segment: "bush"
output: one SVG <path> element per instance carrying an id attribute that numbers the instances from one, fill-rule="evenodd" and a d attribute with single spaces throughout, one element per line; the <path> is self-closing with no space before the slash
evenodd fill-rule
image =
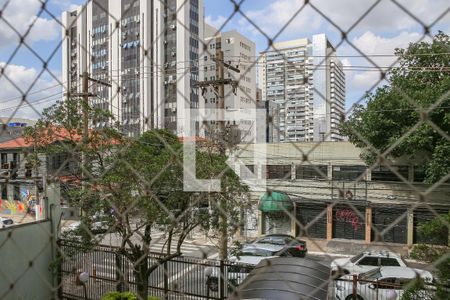
<path id="1" fill-rule="evenodd" d="M 111 292 L 109 293 L 108 293 L 102 297 L 102 300 L 137 300 L 137 296 L 134 294 L 130 292 L 122 292 L 124 293 L 116 292 Z"/>
<path id="2" fill-rule="evenodd" d="M 432 262 L 439 258 L 441 255 L 445 254 L 445 250 L 442 249 L 442 247 L 438 247 L 424 244 L 418 244 L 413 246 L 413 248 L 410 254 L 410 257 L 414 259 L 423 261 L 428 262 Z"/>
<path id="3" fill-rule="evenodd" d="M 137 296 L 134 294 L 130 292 L 122 292 L 122 293 L 115 291 L 117 292 L 111 292 L 104 295 L 101 299 L 102 300 L 137 300 Z M 152 296 L 150 296 L 149 295 L 148 300 L 160 300 L 160 298 Z"/>

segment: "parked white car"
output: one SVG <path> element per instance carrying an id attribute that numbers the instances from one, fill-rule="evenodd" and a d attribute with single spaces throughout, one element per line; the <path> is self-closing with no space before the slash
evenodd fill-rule
<path id="1" fill-rule="evenodd" d="M 333 260 L 331 264 L 331 269 L 333 274 L 337 273 L 342 275 L 351 274 L 358 274 L 362 273 L 367 272 L 378 267 L 385 267 L 389 266 L 398 267 L 408 267 L 404 261 L 399 254 L 393 252 L 387 251 L 367 251 L 359 254 L 353 257 L 349 258 L 342 258 Z"/>
<path id="2" fill-rule="evenodd" d="M 433 277 L 431 273 L 425 270 L 409 268 L 407 267 L 379 267 L 358 275 L 358 278 L 356 290 L 357 295 L 356 299 L 361 300 L 369 300 L 373 299 L 384 300 L 388 300 L 401 299 L 404 292 L 404 288 L 415 279 L 420 278 L 426 283 L 433 283 Z M 351 275 L 346 275 L 335 282 L 335 298 L 338 300 L 353 300 L 353 284 Z M 419 292 L 418 299 L 425 300 L 432 299 L 433 291 L 429 290 L 424 290 Z"/>
<path id="3" fill-rule="evenodd" d="M 238 256 L 232 256 L 229 260 L 233 265 L 227 265 L 225 271 L 229 288 L 237 287 L 248 275 L 254 267 L 263 260 L 275 257 L 278 257 L 278 252 L 280 251 L 280 247 L 275 245 L 257 245 L 251 244 L 243 247 Z M 220 279 L 220 268 L 218 267 L 208 267 L 204 270 L 207 277 L 207 285 L 211 291 L 215 292 L 219 290 Z"/>
<path id="4" fill-rule="evenodd" d="M 92 234 L 103 233 L 107 232 L 109 230 L 109 226 L 108 222 L 104 221 L 96 221 L 98 222 L 94 222 L 91 224 L 90 231 Z M 67 231 L 75 232 L 79 230 L 80 229 L 81 223 L 80 221 L 77 221 L 71 224 L 67 227 Z"/>
<path id="5" fill-rule="evenodd" d="M 0 217 L 0 228 L 5 228 L 10 227 L 14 225 L 14 221 L 10 218 L 6 218 Z"/>

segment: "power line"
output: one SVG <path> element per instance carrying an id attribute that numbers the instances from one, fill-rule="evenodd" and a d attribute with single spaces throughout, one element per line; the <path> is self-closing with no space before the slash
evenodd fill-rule
<path id="1" fill-rule="evenodd" d="M 1 102 L 2 104 L 16 100 L 19 100 L 23 98 L 23 95 L 24 96 L 28 96 L 40 93 L 44 91 L 50 90 L 60 86 L 63 87 L 64 83 L 61 83 L 42 89 L 34 91 L 30 93 L 24 94 L 21 96 L 14 97 L 4 100 L 0 100 L 0 104 Z"/>

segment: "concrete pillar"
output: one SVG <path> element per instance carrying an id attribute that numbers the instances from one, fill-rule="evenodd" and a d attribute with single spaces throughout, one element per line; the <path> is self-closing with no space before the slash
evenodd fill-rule
<path id="1" fill-rule="evenodd" d="M 408 247 L 412 247 L 412 246 L 414 242 L 414 216 L 413 209 L 409 208 L 407 211 L 407 243 Z"/>
<path id="2" fill-rule="evenodd" d="M 332 175 L 333 165 L 332 167 L 331 163 L 328 164 L 327 174 L 327 178 L 328 180 L 332 180 Z"/>
<path id="3" fill-rule="evenodd" d="M 327 204 L 327 240 L 332 240 L 333 236 L 332 232 L 333 228 L 332 215 L 333 217 L 333 208 L 331 204 Z"/>
<path id="4" fill-rule="evenodd" d="M 371 170 L 367 168 L 366 171 L 366 181 L 371 181 Z"/>
<path id="5" fill-rule="evenodd" d="M 365 229 L 365 242 L 366 244 L 370 244 L 371 242 L 371 235 L 372 217 L 372 208 L 370 207 L 366 207 L 365 218 L 365 224 L 366 222 Z"/>
<path id="6" fill-rule="evenodd" d="M 294 163 L 292 163 L 291 166 L 291 180 L 295 180 L 296 178 L 296 167 Z"/>
<path id="7" fill-rule="evenodd" d="M 407 180 L 410 182 L 413 182 L 414 180 L 414 168 L 416 167 L 410 166 L 408 168 L 408 176 Z"/>
<path id="8" fill-rule="evenodd" d="M 295 237 L 297 236 L 296 223 L 297 225 L 296 221 L 297 211 L 297 206 L 295 202 L 294 203 L 294 208 L 292 212 L 291 223 L 291 235 Z"/>
<path id="9" fill-rule="evenodd" d="M 14 197 L 14 185 L 12 184 L 7 184 L 7 193 L 8 197 L 7 197 L 8 199 L 6 200 L 11 201 L 15 200 Z"/>
<path id="10" fill-rule="evenodd" d="M 259 210 L 258 213 L 258 236 L 262 236 L 263 234 L 263 226 L 264 222 L 263 217 L 264 219 L 264 214 L 263 212 Z"/>

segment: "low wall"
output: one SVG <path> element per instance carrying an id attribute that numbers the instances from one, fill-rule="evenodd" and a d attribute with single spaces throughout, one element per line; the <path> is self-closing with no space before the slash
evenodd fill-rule
<path id="1" fill-rule="evenodd" d="M 17 225 L 0 230 L 0 299 L 11 300 L 23 299 L 44 300 L 52 299 L 54 286 L 52 273 L 49 268 L 52 260 L 51 222 L 48 220 L 39 222 Z"/>

